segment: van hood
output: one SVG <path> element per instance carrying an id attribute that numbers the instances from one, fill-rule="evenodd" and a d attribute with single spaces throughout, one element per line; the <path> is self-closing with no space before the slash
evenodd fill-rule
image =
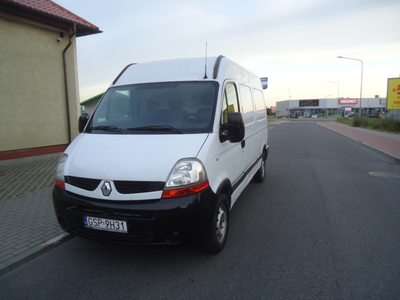
<path id="1" fill-rule="evenodd" d="M 160 181 L 165 182 L 172 168 L 179 159 L 186 158 L 195 158 L 206 140 L 209 134 L 189 134 L 139 135 L 99 134 L 93 134 L 81 133 L 65 151 L 68 156 L 65 166 L 64 171 L 65 176 L 72 176 L 105 180 L 151 181 Z"/>

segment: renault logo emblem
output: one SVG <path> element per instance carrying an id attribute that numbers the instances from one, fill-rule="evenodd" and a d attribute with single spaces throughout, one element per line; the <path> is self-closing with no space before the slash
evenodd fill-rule
<path id="1" fill-rule="evenodd" d="M 106 181 L 101 188 L 102 192 L 104 196 L 109 196 L 112 190 L 110 182 Z"/>

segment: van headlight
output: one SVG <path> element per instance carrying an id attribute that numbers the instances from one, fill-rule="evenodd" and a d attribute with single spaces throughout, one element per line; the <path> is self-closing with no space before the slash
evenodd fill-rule
<path id="1" fill-rule="evenodd" d="M 185 159 L 177 162 L 171 171 L 167 179 L 163 193 L 162 197 L 165 198 L 187 196 L 198 192 L 208 187 L 209 185 L 207 175 L 205 169 L 203 165 L 199 160 L 195 159 Z"/>
<path id="2" fill-rule="evenodd" d="M 56 181 L 56 185 L 61 188 L 65 189 L 64 169 L 66 161 L 68 157 L 68 155 L 67 154 L 63 154 L 63 156 L 59 159 L 58 164 L 56 170 L 56 177 L 55 175 Z"/>

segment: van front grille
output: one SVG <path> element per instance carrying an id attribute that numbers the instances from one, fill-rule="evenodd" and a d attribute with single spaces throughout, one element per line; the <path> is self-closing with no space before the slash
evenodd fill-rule
<path id="1" fill-rule="evenodd" d="M 85 178 L 70 176 L 65 176 L 65 182 L 72 185 L 89 191 L 93 191 L 97 188 L 101 181 L 102 180 L 95 179 Z"/>
<path id="2" fill-rule="evenodd" d="M 129 194 L 140 193 L 158 191 L 163 190 L 164 186 L 164 182 L 152 182 L 130 181 L 114 181 L 114 184 L 118 192 L 122 194 Z"/>
<path id="3" fill-rule="evenodd" d="M 114 184 L 117 190 L 121 194 L 130 194 L 150 192 L 159 191 L 163 190 L 164 186 L 164 182 L 155 182 L 151 181 L 147 182 L 143 181 L 114 181 Z M 74 186 L 90 191 L 94 191 L 98 186 L 102 180 L 98 179 L 83 178 L 79 177 L 69 176 L 65 176 L 65 182 Z"/>

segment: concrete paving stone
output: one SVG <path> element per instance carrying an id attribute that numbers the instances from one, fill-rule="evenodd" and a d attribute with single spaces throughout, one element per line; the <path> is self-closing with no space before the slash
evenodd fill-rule
<path id="1" fill-rule="evenodd" d="M 49 227 L 51 228 L 47 228 L 44 232 L 44 234 L 48 235 L 49 234 L 55 234 L 61 231 L 61 228 L 53 227 Z"/>
<path id="2" fill-rule="evenodd" d="M 0 249 L 12 248 L 14 245 L 18 244 L 17 241 L 18 240 L 13 240 L 5 242 L 4 243 L 1 239 L 0 242 Z"/>
<path id="3" fill-rule="evenodd" d="M 25 242 L 22 242 L 17 245 L 13 247 L 13 249 L 18 250 L 30 244 L 28 241 L 23 241 Z"/>
<path id="4" fill-rule="evenodd" d="M 0 261 L 5 261 L 6 259 L 5 257 L 9 255 L 15 256 L 13 254 L 15 250 L 11 248 L 10 249 L 3 251 L 0 252 Z"/>
<path id="5" fill-rule="evenodd" d="M 20 242 L 24 242 L 22 241 L 29 240 L 32 236 L 32 232 L 28 231 L 24 231 L 21 229 L 17 234 L 12 237 L 16 240 L 14 241 Z"/>
<path id="6" fill-rule="evenodd" d="M 34 232 L 24 231 L 26 232 L 22 231 L 21 231 L 19 235 L 16 237 L 18 242 L 20 243 L 25 241 L 29 241 L 31 239 L 35 237 L 35 233 Z"/>
<path id="7" fill-rule="evenodd" d="M 3 256 L 3 253 L 8 253 L 9 251 L 13 251 L 14 248 L 12 247 L 16 245 L 17 244 L 11 244 L 7 246 L 5 246 L 0 248 L 0 258 L 2 254 Z"/>
<path id="8" fill-rule="evenodd" d="M 13 243 L 17 242 L 16 235 L 11 236 L 7 235 L 8 236 L 3 236 L 0 240 L 0 246 L 6 246 Z"/>
<path id="9" fill-rule="evenodd" d="M 0 252 L 0 258 L 8 254 L 11 254 L 16 250 L 12 247 L 8 247 L 6 248 L 2 248 Z"/>
<path id="10" fill-rule="evenodd" d="M 6 173 L 5 183 L 0 194 L 0 202 L 5 199 L 23 195 L 27 192 L 37 191 L 45 187 L 51 187 L 54 183 L 54 175 L 57 162 L 61 154 L 57 154 L 53 157 L 45 156 L 34 158 L 30 161 L 14 160 L 17 162 L 5 162 L 0 164 L 0 173 Z"/>
<path id="11" fill-rule="evenodd" d="M 25 239 L 30 242 L 36 242 L 34 241 L 39 240 L 43 239 L 44 235 L 43 232 L 33 232 L 33 233 Z"/>
<path id="12" fill-rule="evenodd" d="M 0 236 L 0 241 L 2 241 L 2 242 L 11 237 L 10 236 L 6 231 L 6 228 L 2 229 L 4 228 L 1 229 L 5 231 L 1 233 Z"/>
<path id="13" fill-rule="evenodd" d="M 0 249 L 4 250 L 7 249 L 12 248 L 17 245 L 18 245 L 18 244 L 17 240 L 13 241 L 12 242 L 10 241 L 6 243 L 1 243 Z"/>
<path id="14" fill-rule="evenodd" d="M 48 234 L 45 238 L 45 242 L 46 242 L 51 239 L 58 235 L 57 233 L 50 233 L 52 234 Z"/>
<path id="15" fill-rule="evenodd" d="M 0 218 L 1 222 L 0 241 L 0 273 L 4 274 L 4 268 L 14 264 L 14 268 L 20 264 L 19 261 L 24 261 L 48 248 L 40 245 L 52 239 L 63 232 L 59 226 L 55 216 L 52 201 L 52 191 L 54 184 L 54 175 L 57 162 L 62 154 L 58 153 L 59 154 L 6 161 L 0 161 L 0 174 L 7 174 L 7 176 L 0 177 L 2 184 L 0 188 Z M 7 267 L 6 272 L 13 268 Z"/>
<path id="16" fill-rule="evenodd" d="M 11 254 L 6 254 L 8 255 L 3 256 L 0 258 L 0 262 L 4 262 L 3 263 L 9 260 L 10 259 L 15 257 L 15 256 Z"/>
<path id="17" fill-rule="evenodd" d="M 17 250 L 12 254 L 15 256 L 16 256 L 22 253 L 27 251 L 28 250 L 32 248 L 28 246 L 26 246 L 22 248 Z"/>
<path id="18" fill-rule="evenodd" d="M 19 231 L 21 230 L 16 226 L 18 224 L 10 224 L 7 226 L 3 227 L 2 231 L 3 230 L 5 230 L 4 236 L 12 236 Z M 4 235 L 0 235 L 1 238 Z"/>
<path id="19" fill-rule="evenodd" d="M 39 232 L 35 234 L 33 234 L 29 237 L 26 239 L 30 242 L 33 243 L 39 240 L 45 239 L 44 238 L 45 235 L 41 232 L 39 234 Z"/>
<path id="20" fill-rule="evenodd" d="M 9 236 L 3 239 L 1 239 L 3 245 L 7 245 L 7 244 L 16 242 L 17 240 L 15 236 Z"/>

